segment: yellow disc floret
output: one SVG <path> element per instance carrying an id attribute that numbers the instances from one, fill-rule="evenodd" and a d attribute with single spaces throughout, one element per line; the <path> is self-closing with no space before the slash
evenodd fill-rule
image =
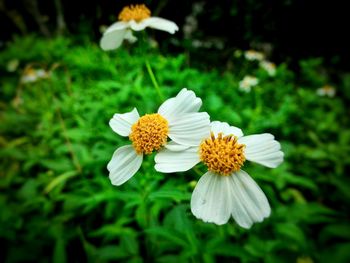
<path id="1" fill-rule="evenodd" d="M 138 154 L 151 154 L 155 150 L 159 150 L 162 146 L 166 144 L 167 140 L 168 132 L 169 130 L 168 121 L 159 114 L 146 114 L 140 118 L 137 122 L 132 125 L 131 132 L 129 138 L 132 142 L 133 146 Z"/>
<path id="2" fill-rule="evenodd" d="M 150 17 L 151 15 L 151 11 L 143 4 L 140 5 L 138 4 L 135 5 L 125 6 L 119 14 L 118 19 L 121 21 L 127 22 L 128 21 L 134 20 L 137 22 L 143 21 L 142 20 Z"/>
<path id="3" fill-rule="evenodd" d="M 239 170 L 245 161 L 244 150 L 245 145 L 237 143 L 237 137 L 230 135 L 223 137 L 223 133 L 219 133 L 217 139 L 212 132 L 210 137 L 203 141 L 200 146 L 200 157 L 201 161 L 205 163 L 210 171 L 217 173 L 221 175 L 229 175 L 234 172 Z"/>

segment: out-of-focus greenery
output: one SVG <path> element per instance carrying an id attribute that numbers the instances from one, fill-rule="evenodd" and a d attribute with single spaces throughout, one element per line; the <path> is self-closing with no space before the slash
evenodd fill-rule
<path id="1" fill-rule="evenodd" d="M 320 69 L 321 60 L 301 61 L 301 72 L 296 76 L 285 64 L 279 65 L 275 76 L 271 77 L 255 63 L 232 56 L 230 69 L 224 72 L 213 71 L 205 72 L 189 67 L 185 56 L 164 57 L 155 49 L 143 54 L 138 50 L 119 50 L 109 53 L 103 52 L 95 43 L 73 44 L 66 38 L 47 40 L 26 37 L 18 39 L 0 54 L 1 89 L 0 108 L 0 158 L 0 262 L 7 262 L 178 262 L 348 262 L 350 258 L 350 227 L 349 223 L 350 179 L 345 172 L 350 163 L 350 147 L 349 113 L 342 98 L 350 95 L 350 78 L 345 78 L 334 98 L 317 96 L 316 90 L 329 81 Z M 162 174 L 153 169 L 153 156 L 147 156 L 139 172 L 129 181 L 120 187 L 112 186 L 108 178 L 107 164 L 116 148 L 129 142 L 112 131 L 107 123 L 113 114 L 130 111 L 136 106 L 141 114 L 155 112 L 161 103 L 145 67 L 145 58 L 150 62 L 163 93 L 168 98 L 184 87 L 194 90 L 203 100 L 203 109 L 210 114 L 212 120 L 226 121 L 243 129 L 246 134 L 270 132 L 281 142 L 286 161 L 275 170 L 252 164 L 246 164 L 245 168 L 258 183 L 269 198 L 273 213 L 269 218 L 247 230 L 238 227 L 232 218 L 227 225 L 218 226 L 197 220 L 191 213 L 189 202 L 195 182 L 206 169 L 202 165 L 186 173 Z M 23 68 L 31 63 L 37 67 L 51 69 L 50 77 L 36 82 L 24 84 L 19 81 Z M 247 74 L 259 77 L 259 83 L 249 94 L 238 90 L 238 82 Z M 13 59 L 19 60 L 19 68 L 14 72 L 6 72 L 6 65 Z"/>

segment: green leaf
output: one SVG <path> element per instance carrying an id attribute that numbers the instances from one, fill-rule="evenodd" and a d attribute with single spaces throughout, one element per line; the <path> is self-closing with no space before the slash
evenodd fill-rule
<path id="1" fill-rule="evenodd" d="M 53 190 L 56 187 L 61 184 L 63 184 L 69 179 L 74 177 L 79 173 L 76 171 L 68 171 L 56 177 L 45 187 L 44 192 L 46 194 L 47 194 Z"/>

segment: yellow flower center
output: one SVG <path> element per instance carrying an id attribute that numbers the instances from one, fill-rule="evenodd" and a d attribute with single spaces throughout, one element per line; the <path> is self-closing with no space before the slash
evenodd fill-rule
<path id="1" fill-rule="evenodd" d="M 168 125 L 168 121 L 159 114 L 146 114 L 140 118 L 137 122 L 132 125 L 131 132 L 129 138 L 132 142 L 133 146 L 138 154 L 151 154 L 155 150 L 159 150 L 162 146 L 166 144 L 169 129 Z"/>
<path id="2" fill-rule="evenodd" d="M 121 21 L 127 22 L 128 21 L 134 20 L 137 22 L 143 21 L 142 20 L 150 17 L 151 15 L 151 11 L 143 4 L 140 5 L 138 4 L 135 5 L 125 6 L 119 14 L 118 19 Z"/>
<path id="3" fill-rule="evenodd" d="M 223 137 L 223 133 L 219 133 L 217 139 L 212 132 L 211 137 L 206 139 L 201 143 L 199 152 L 201 161 L 205 163 L 210 171 L 217 173 L 221 175 L 229 175 L 234 172 L 239 170 L 245 161 L 244 150 L 245 145 L 237 143 L 237 137 L 230 135 Z"/>
<path id="4" fill-rule="evenodd" d="M 24 75 L 27 76 L 36 76 L 36 71 L 32 68 L 27 68 L 26 70 L 25 68 Z"/>

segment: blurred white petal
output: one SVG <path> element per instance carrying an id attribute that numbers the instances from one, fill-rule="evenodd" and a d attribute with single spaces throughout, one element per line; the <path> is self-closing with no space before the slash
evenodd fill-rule
<path id="1" fill-rule="evenodd" d="M 127 22 L 119 21 L 112 24 L 112 25 L 108 27 L 104 33 L 104 35 L 110 33 L 114 31 L 122 31 L 128 28 L 128 26 L 129 26 Z"/>
<path id="2" fill-rule="evenodd" d="M 173 22 L 159 17 L 151 17 L 145 19 L 140 22 L 137 22 L 133 20 L 129 21 L 129 26 L 130 26 L 132 30 L 139 31 L 143 30 L 147 27 L 148 27 L 168 32 L 169 33 L 173 34 L 178 30 L 178 26 Z"/>
<path id="3" fill-rule="evenodd" d="M 133 35 L 131 30 L 127 30 L 125 35 L 124 38 L 125 39 L 129 42 L 131 43 L 135 43 L 137 41 L 137 37 L 136 37 Z"/>
<path id="4" fill-rule="evenodd" d="M 126 29 L 122 29 L 120 30 L 115 30 L 107 32 L 104 34 L 100 42 L 100 47 L 104 50 L 106 51 L 116 49 L 121 45 L 123 41 L 127 31 Z"/>

